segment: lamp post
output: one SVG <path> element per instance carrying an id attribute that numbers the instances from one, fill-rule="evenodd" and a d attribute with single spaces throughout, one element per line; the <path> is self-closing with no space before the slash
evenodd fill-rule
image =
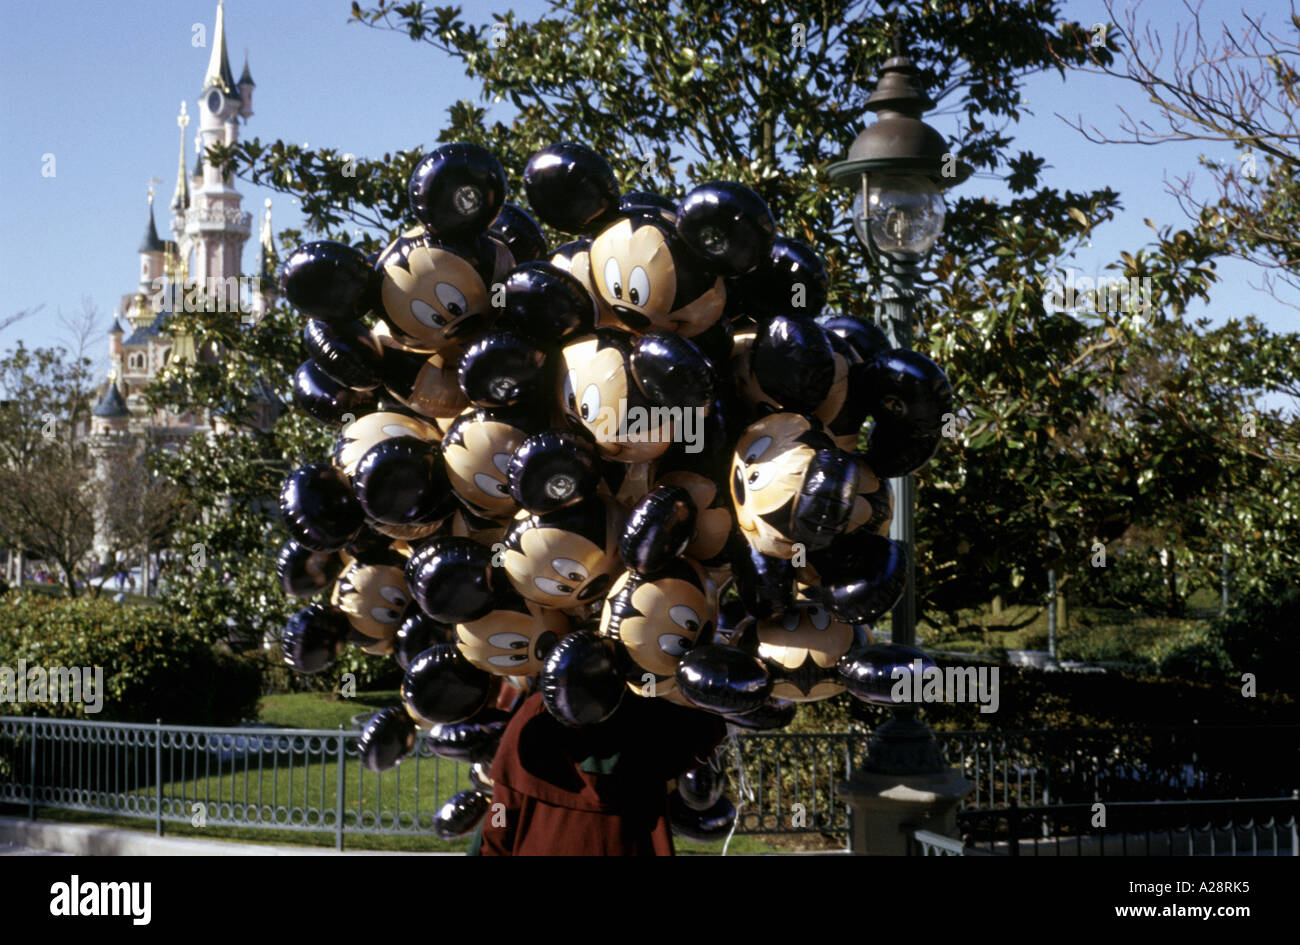
<path id="1" fill-rule="evenodd" d="M 879 320 L 896 348 L 912 348 L 913 318 L 921 266 L 942 231 L 945 217 L 942 189 L 968 179 L 973 169 L 950 152 L 943 136 L 919 118 L 936 103 L 917 85 L 915 65 L 895 46 L 895 55 L 884 63 L 880 81 L 865 105 L 878 119 L 856 137 L 845 160 L 829 166 L 830 179 L 853 188 L 853 228 L 882 275 Z M 907 852 L 907 828 L 925 824 L 944 834 L 955 828 L 955 807 L 974 786 L 944 762 L 933 734 L 910 706 L 900 706 L 872 737 L 863 766 L 839 789 L 852 811 L 851 847 L 856 853 L 895 854 Z M 894 510 L 891 537 L 907 548 L 906 588 L 891 615 L 891 640 L 900 645 L 915 646 L 915 496 L 912 476 L 893 478 Z"/>
<path id="2" fill-rule="evenodd" d="M 935 104 L 917 84 L 915 67 L 908 57 L 897 54 L 884 63 L 880 81 L 865 106 L 879 118 L 856 137 L 845 160 L 829 166 L 830 179 L 854 188 L 853 225 L 858 237 L 881 272 L 881 303 L 879 320 L 896 348 L 912 348 L 913 318 L 920 267 L 942 231 L 946 215 L 942 189 L 968 179 L 973 168 L 954 157 L 942 135 L 919 118 Z M 895 500 L 891 537 L 908 547 L 906 590 L 891 614 L 891 639 L 896 643 L 915 646 L 915 499 L 913 478 L 909 475 L 892 480 Z"/>

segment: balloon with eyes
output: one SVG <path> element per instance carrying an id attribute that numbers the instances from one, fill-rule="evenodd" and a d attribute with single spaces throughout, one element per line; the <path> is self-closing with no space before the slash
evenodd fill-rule
<path id="1" fill-rule="evenodd" d="M 352 640 L 368 653 L 386 654 L 392 651 L 395 638 L 410 599 L 404 575 L 405 560 L 395 552 L 355 560 L 346 567 L 336 583 L 331 602 L 346 616 L 353 631 Z"/>
<path id="2" fill-rule="evenodd" d="M 536 423 L 522 411 L 472 406 L 466 409 L 450 425 L 442 442 L 442 451 L 451 488 L 468 511 L 482 519 L 509 520 L 520 508 L 511 495 L 508 467 L 515 450 L 535 431 Z"/>
<path id="3" fill-rule="evenodd" d="M 661 457 L 682 434 L 686 424 L 693 424 L 711 408 L 717 383 L 714 369 L 695 345 L 679 335 L 657 331 L 638 337 L 621 329 L 604 328 L 565 346 L 561 353 L 560 397 L 563 415 L 570 424 L 593 438 L 603 457 L 623 463 L 642 463 Z"/>
<path id="4" fill-rule="evenodd" d="M 569 622 L 563 614 L 553 609 L 545 608 L 514 593 L 498 591 L 493 609 L 480 618 L 456 625 L 456 641 L 461 654 L 473 665 L 487 672 L 498 675 L 529 676 L 539 672 L 546 657 L 555 645 L 569 630 Z"/>
<path id="5" fill-rule="evenodd" d="M 796 702 L 818 701 L 838 695 L 843 689 L 836 666 L 843 655 L 870 644 L 870 635 L 865 627 L 857 627 L 836 619 L 822 605 L 811 602 L 801 602 L 778 618 L 754 622 L 749 632 L 751 638 L 746 642 L 767 665 L 774 681 L 771 697 Z"/>
<path id="6" fill-rule="evenodd" d="M 665 330 L 690 338 L 705 331 L 722 316 L 727 298 L 723 276 L 745 274 L 770 253 L 776 225 L 762 198 L 746 187 L 732 182 L 712 182 L 697 186 L 673 212 L 655 202 L 639 200 L 620 206 L 617 184 L 610 166 L 595 152 L 578 144 L 564 143 L 545 147 L 531 157 L 523 176 L 530 204 L 541 221 L 563 232 L 592 235 L 592 243 L 564 255 L 569 270 L 583 277 L 601 309 L 635 332 Z"/>
<path id="7" fill-rule="evenodd" d="M 717 589 L 698 564 L 685 557 L 674 558 L 665 568 L 649 576 L 627 570 L 614 584 L 605 600 L 601 615 L 600 632 L 620 643 L 631 661 L 626 673 L 629 688 L 639 696 L 672 697 L 676 692 L 674 676 L 680 658 L 698 643 L 710 641 L 717 614 Z"/>
<path id="8" fill-rule="evenodd" d="M 603 497 L 591 497 L 546 513 L 519 512 L 504 540 L 503 566 L 510 583 L 522 597 L 546 607 L 561 609 L 583 608 L 600 600 L 605 594 L 619 568 L 618 542 L 624 513 L 617 503 Z"/>

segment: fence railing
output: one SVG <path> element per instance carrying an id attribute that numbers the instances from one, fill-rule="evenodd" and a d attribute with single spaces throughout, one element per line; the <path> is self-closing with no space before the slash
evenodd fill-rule
<path id="1" fill-rule="evenodd" d="M 917 830 L 913 835 L 913 853 L 924 855 L 940 852 L 957 855 L 1058 856 L 1300 856 L 1300 790 L 1285 798 L 1263 798 L 1096 803 L 1022 807 L 1016 805 L 995 809 L 967 809 L 957 814 L 961 839 L 937 838 Z"/>
<path id="2" fill-rule="evenodd" d="M 168 823 L 325 833 L 341 848 L 348 836 L 381 834 L 430 837 L 436 812 L 447 799 L 470 785 L 466 766 L 433 755 L 426 743 L 396 770 L 378 775 L 362 767 L 356 753 L 360 731 L 130 724 L 0 716 L 0 804 L 25 807 L 30 817 L 44 807 L 152 821 L 159 834 Z M 962 810 L 1059 810 L 1100 800 L 1109 803 L 1290 794 L 1300 762 L 1300 725 L 1253 728 L 1197 726 L 1138 730 L 1035 730 L 935 733 L 944 757 L 976 785 Z M 744 734 L 728 740 L 721 754 L 738 811 L 737 834 L 809 834 L 845 838 L 849 816 L 835 789 L 865 758 L 868 734 L 830 734 Z"/>

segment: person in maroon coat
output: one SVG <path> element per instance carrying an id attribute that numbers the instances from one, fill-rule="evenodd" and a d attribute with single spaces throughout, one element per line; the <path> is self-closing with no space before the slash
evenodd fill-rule
<path id="1" fill-rule="evenodd" d="M 489 773 L 493 783 L 493 803 L 483 824 L 478 850 L 483 855 L 674 855 L 668 809 L 668 782 L 693 765 L 704 763 L 726 734 L 724 719 L 657 699 L 625 696 L 619 709 L 604 723 L 578 728 L 565 727 L 546 710 L 540 692 L 527 698 L 507 726 Z"/>

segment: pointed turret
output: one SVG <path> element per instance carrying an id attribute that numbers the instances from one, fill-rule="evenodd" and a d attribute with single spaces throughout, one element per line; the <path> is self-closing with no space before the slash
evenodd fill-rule
<path id="1" fill-rule="evenodd" d="M 238 84 L 238 93 L 241 100 L 240 117 L 246 120 L 253 116 L 252 103 L 253 92 L 255 85 L 249 69 L 247 49 L 245 49 L 244 65 Z"/>
<path id="2" fill-rule="evenodd" d="M 265 211 L 259 238 L 259 273 L 262 279 L 273 288 L 276 283 L 276 271 L 278 260 L 274 246 L 271 222 L 272 200 L 266 197 L 265 204 Z"/>
<path id="3" fill-rule="evenodd" d="M 158 237 L 153 210 L 153 193 L 151 188 L 149 198 L 149 206 L 147 223 L 142 240 L 137 251 L 142 254 L 163 253 L 166 248 L 165 243 Z"/>
<path id="4" fill-rule="evenodd" d="M 93 416 L 108 419 L 123 419 L 129 416 L 129 411 L 119 390 L 114 376 L 110 375 L 108 388 L 100 400 L 92 410 Z"/>
<path id="5" fill-rule="evenodd" d="M 224 22 L 224 0 L 219 0 L 212 44 L 212 49 L 203 87 L 204 91 L 213 88 L 218 88 L 228 97 L 239 98 L 237 86 L 230 68 L 227 51 Z"/>
<path id="6" fill-rule="evenodd" d="M 190 192 L 189 183 L 186 173 L 186 164 L 184 156 L 186 129 L 190 121 L 187 111 L 186 103 L 182 100 L 177 122 L 180 130 L 177 181 L 170 207 L 174 218 L 181 218 L 180 229 L 183 230 L 183 217 L 190 204 Z M 177 224 L 173 222 L 173 232 L 177 232 Z"/>

